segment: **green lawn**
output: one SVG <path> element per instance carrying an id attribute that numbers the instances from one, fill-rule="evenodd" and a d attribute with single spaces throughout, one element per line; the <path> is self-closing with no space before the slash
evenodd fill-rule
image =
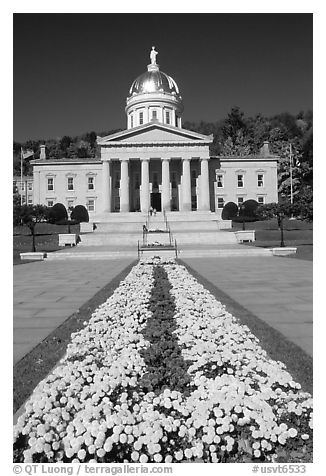
<path id="1" fill-rule="evenodd" d="M 58 242 L 58 233 L 68 233 L 68 225 L 53 225 L 45 223 L 40 223 L 36 225 L 36 235 L 35 239 L 36 247 L 36 251 L 52 252 L 60 249 Z M 32 237 L 29 228 L 26 226 L 18 226 L 13 228 L 13 265 L 31 262 L 26 260 L 22 261 L 20 258 L 20 252 L 28 252 L 32 251 Z M 79 234 L 79 225 L 71 225 L 71 233 L 75 233 Z"/>
<path id="2" fill-rule="evenodd" d="M 297 247 L 297 254 L 286 256 L 292 258 L 309 260 L 313 260 L 313 224 L 305 221 L 284 219 L 284 240 L 285 246 L 293 247 Z M 267 247 L 280 247 L 281 235 L 276 219 L 246 223 L 244 224 L 247 230 L 256 230 L 256 241 L 253 243 L 247 243 L 248 246 Z M 242 223 L 233 223 L 232 231 L 242 230 Z"/>

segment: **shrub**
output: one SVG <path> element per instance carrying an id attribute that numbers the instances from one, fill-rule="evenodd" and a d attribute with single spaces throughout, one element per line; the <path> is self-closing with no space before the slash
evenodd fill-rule
<path id="1" fill-rule="evenodd" d="M 232 219 L 237 216 L 238 210 L 238 206 L 233 202 L 230 202 L 226 203 L 222 211 L 221 219 L 226 220 Z"/>
<path id="2" fill-rule="evenodd" d="M 63 220 L 67 220 L 68 216 L 67 211 L 65 207 L 62 203 L 57 203 L 52 207 L 50 208 L 49 215 L 49 222 L 53 224 L 59 222 Z"/>
<path id="3" fill-rule="evenodd" d="M 63 219 L 58 221 L 57 220 L 56 225 L 74 225 L 79 224 L 79 221 L 75 220 L 74 220 Z"/>
<path id="4" fill-rule="evenodd" d="M 82 222 L 89 222 L 89 215 L 87 209 L 82 205 L 76 205 L 78 206 L 74 207 L 71 213 L 71 219 L 74 220 L 79 223 Z"/>
<path id="5" fill-rule="evenodd" d="M 257 201 L 252 199 L 249 199 L 243 203 L 243 210 L 244 211 L 240 212 L 240 215 L 244 214 L 246 217 L 250 217 L 255 218 L 256 216 L 256 212 L 257 208 L 259 205 Z"/>
<path id="6" fill-rule="evenodd" d="M 232 221 L 236 223 L 248 222 L 253 222 L 257 221 L 257 219 L 256 217 L 248 216 L 244 216 L 240 215 L 242 216 L 237 216 L 232 218 Z"/>

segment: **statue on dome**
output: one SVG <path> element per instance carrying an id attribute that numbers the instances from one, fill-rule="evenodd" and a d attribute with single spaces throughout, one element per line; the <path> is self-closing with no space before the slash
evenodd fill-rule
<path id="1" fill-rule="evenodd" d="M 150 57 L 151 63 L 152 65 L 156 65 L 156 57 L 158 53 L 155 49 L 155 46 L 152 46 L 152 49 L 150 53 Z"/>

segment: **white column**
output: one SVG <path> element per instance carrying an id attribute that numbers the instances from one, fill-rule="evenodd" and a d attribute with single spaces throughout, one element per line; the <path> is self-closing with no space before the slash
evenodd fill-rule
<path id="1" fill-rule="evenodd" d="M 110 179 L 110 161 L 108 160 L 104 160 L 102 164 L 102 183 L 103 189 L 102 193 L 103 199 L 103 210 L 106 212 L 111 212 L 111 200 Z"/>
<path id="2" fill-rule="evenodd" d="M 191 211 L 191 187 L 190 166 L 190 160 L 188 157 L 187 159 L 183 159 L 182 166 L 183 164 L 182 175 L 183 173 L 182 186 L 182 211 Z"/>
<path id="3" fill-rule="evenodd" d="M 202 158 L 200 159 L 201 169 L 200 181 L 199 198 L 199 209 L 205 211 L 209 211 L 210 209 L 210 204 L 209 183 L 209 179 L 208 158 Z"/>
<path id="4" fill-rule="evenodd" d="M 120 195 L 120 212 L 129 212 L 129 175 L 128 166 L 129 162 L 128 159 L 120 159 L 121 169 Z"/>
<path id="5" fill-rule="evenodd" d="M 145 159 L 141 159 L 141 198 L 140 196 L 141 202 L 141 211 L 145 213 L 147 213 L 149 209 L 149 159 L 147 158 Z"/>
<path id="6" fill-rule="evenodd" d="M 162 212 L 163 210 L 167 211 L 170 211 L 170 181 L 169 160 L 171 160 L 167 158 L 163 158 L 162 161 Z"/>

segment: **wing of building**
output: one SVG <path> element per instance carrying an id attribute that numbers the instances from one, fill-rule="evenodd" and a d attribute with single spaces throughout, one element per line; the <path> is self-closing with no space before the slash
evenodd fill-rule
<path id="1" fill-rule="evenodd" d="M 34 202 L 50 206 L 61 201 L 66 207 L 86 205 L 91 217 L 114 212 L 147 212 L 150 207 L 157 210 L 190 212 L 205 211 L 215 212 L 219 217 L 225 203 L 232 201 L 239 204 L 248 199 L 254 199 L 261 203 L 277 202 L 277 156 L 271 154 L 267 141 L 257 156 L 225 157 L 210 157 L 209 147 L 214 137 L 203 135 L 182 128 L 183 101 L 176 82 L 160 69 L 155 61 L 147 66 L 147 71 L 133 81 L 126 101 L 127 129 L 109 136 L 96 138 L 102 154 L 99 158 L 47 160 L 45 146 L 41 146 L 40 159 L 32 161 L 34 181 Z"/>

